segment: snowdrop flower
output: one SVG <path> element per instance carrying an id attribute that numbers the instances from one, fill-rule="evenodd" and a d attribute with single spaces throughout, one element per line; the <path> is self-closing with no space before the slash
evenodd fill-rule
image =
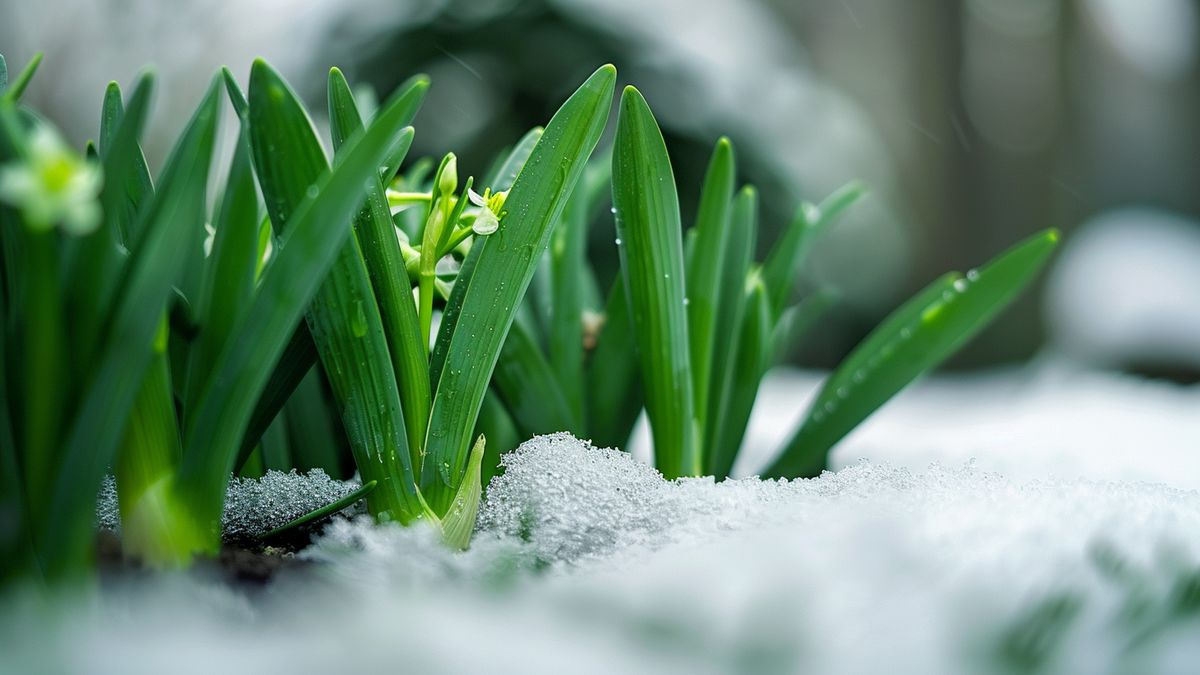
<path id="1" fill-rule="evenodd" d="M 490 188 L 486 188 L 482 196 L 473 190 L 468 190 L 468 197 L 471 203 L 478 206 L 480 210 L 472 226 L 473 232 L 478 235 L 488 235 L 494 233 L 498 228 L 500 219 L 504 214 L 502 210 L 507 195 L 507 191 L 492 193 Z"/>
<path id="2" fill-rule="evenodd" d="M 102 175 L 100 167 L 73 152 L 52 129 L 44 125 L 38 125 L 31 133 L 28 142 L 26 158 L 0 167 L 0 200 L 20 210 L 28 227 L 39 230 L 46 230 L 58 225 L 70 234 L 83 235 L 94 230 L 100 224 L 101 210 L 97 200 L 102 183 Z"/>

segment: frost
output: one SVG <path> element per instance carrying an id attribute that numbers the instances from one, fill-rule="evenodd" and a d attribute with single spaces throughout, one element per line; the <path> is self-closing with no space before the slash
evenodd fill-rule
<path id="1" fill-rule="evenodd" d="M 241 541 L 253 539 L 310 512 L 339 500 L 360 487 L 360 483 L 338 481 L 331 478 L 320 468 L 301 474 L 294 469 L 286 473 L 270 469 L 259 479 L 233 477 L 228 487 L 222 521 L 222 536 L 227 541 Z M 120 530 L 120 516 L 115 478 L 106 475 L 99 492 L 97 506 L 97 525 L 100 529 L 116 531 Z"/>
<path id="2" fill-rule="evenodd" d="M 227 540 L 241 540 L 255 537 L 287 523 L 305 514 L 332 503 L 348 495 L 359 487 L 358 483 L 337 481 L 331 478 L 321 469 L 314 469 L 302 475 L 294 469 L 286 473 L 270 469 L 261 479 L 235 478 L 229 484 L 222 521 L 223 537 Z"/>
<path id="3" fill-rule="evenodd" d="M 106 475 L 103 480 L 97 496 L 97 510 L 96 514 L 97 528 L 101 530 L 116 532 L 120 532 L 120 515 L 116 489 L 116 479 L 111 475 Z"/>

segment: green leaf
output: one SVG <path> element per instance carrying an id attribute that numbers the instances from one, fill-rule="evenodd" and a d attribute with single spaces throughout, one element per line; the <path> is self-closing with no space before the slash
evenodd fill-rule
<path id="1" fill-rule="evenodd" d="M 627 449 L 627 442 L 643 406 L 644 398 L 636 346 L 628 303 L 628 297 L 622 277 L 618 275 L 608 297 L 603 322 L 596 337 L 596 344 L 588 365 L 588 436 L 597 446 Z"/>
<path id="2" fill-rule="evenodd" d="M 152 494 L 156 484 L 171 477 L 178 465 L 182 453 L 169 363 L 167 355 L 167 329 L 164 317 L 154 344 L 155 354 L 140 386 L 114 465 L 119 505 L 123 528 L 123 552 L 155 565 L 168 562 L 157 558 L 164 536 L 157 532 L 140 532 L 136 529 L 143 524 L 163 523 L 161 518 L 137 518 L 138 514 L 151 506 L 145 503 L 147 492 Z M 168 551 L 167 558 L 173 557 Z"/>
<path id="3" fill-rule="evenodd" d="M 0 92 L 3 92 L 7 88 L 8 80 L 8 74 L 7 63 L 2 53 L 0 55 Z"/>
<path id="4" fill-rule="evenodd" d="M 426 444 L 427 458 L 422 474 L 422 487 L 435 511 L 445 511 L 464 474 L 470 434 L 502 346 L 518 306 L 570 194 L 600 136 L 608 115 L 616 73 L 611 64 L 599 68 L 564 104 L 549 123 L 510 190 L 498 231 L 473 243 L 472 256 L 478 246 L 481 250 L 465 291 L 435 392 Z"/>
<path id="5" fill-rule="evenodd" d="M 247 118 L 249 114 L 249 105 L 245 95 L 230 70 L 226 67 L 221 67 L 221 74 L 228 96 L 238 118 Z"/>
<path id="6" fill-rule="evenodd" d="M 511 327 L 492 378 L 493 384 L 501 394 L 514 420 L 525 435 L 530 435 L 577 429 L 578 425 L 555 373 L 526 327 L 516 320 Z"/>
<path id="7" fill-rule="evenodd" d="M 354 227 L 379 309 L 399 391 L 413 465 L 419 467 L 431 401 L 428 364 L 408 275 L 382 182 L 376 179 L 368 185 L 365 208 L 357 216 Z M 350 87 L 341 72 L 335 68 L 329 74 L 329 110 L 334 149 L 340 148 L 345 139 L 363 127 Z M 429 86 L 428 80 L 420 77 L 401 90 L 398 99 L 408 106 L 407 119 L 415 115 Z M 406 152 L 413 138 L 410 128 L 400 135 L 400 148 Z M 392 158 L 398 166 L 404 153 Z"/>
<path id="8" fill-rule="evenodd" d="M 295 209 L 288 209 L 287 227 L 260 279 L 252 305 L 239 320 L 213 371 L 211 381 L 200 401 L 196 421 L 185 439 L 185 454 L 178 481 L 199 517 L 214 530 L 220 516 L 226 482 L 251 417 L 272 373 L 271 366 L 278 361 L 310 301 L 351 231 L 350 222 L 361 203 L 365 181 L 377 174 L 379 165 L 402 127 L 404 109 L 388 105 L 369 129 L 344 144 L 339 162 L 332 171 L 325 170 Z M 380 489 L 400 489 L 380 482 Z M 263 93 L 274 99 L 273 86 Z M 218 540 L 214 537 L 209 544 L 215 546 Z"/>
<path id="9" fill-rule="evenodd" d="M 551 280 L 551 306 L 550 321 L 547 333 L 551 375 L 557 378 L 559 389 L 570 409 L 571 426 L 553 428 L 539 427 L 538 432 L 566 431 L 581 434 L 584 415 L 583 348 L 583 311 L 585 278 L 587 267 L 586 253 L 588 213 L 584 181 L 580 181 L 567 205 L 561 222 L 555 230 L 549 249 L 549 276 Z"/>
<path id="10" fill-rule="evenodd" d="M 724 434 L 722 428 L 727 420 L 726 409 L 733 404 L 733 388 L 737 373 L 736 356 L 738 352 L 746 301 L 746 281 L 751 265 L 757 229 L 757 191 L 748 186 L 740 190 L 735 200 L 722 269 L 719 304 L 717 308 L 717 320 L 714 330 L 709 404 L 704 435 L 705 457 L 711 456 L 714 448 Z"/>
<path id="11" fill-rule="evenodd" d="M 248 127 L 243 119 L 242 129 L 235 147 L 211 251 L 204 268 L 201 290 L 195 306 L 195 318 L 202 328 L 189 349 L 185 411 L 192 413 L 203 384 L 207 382 L 215 362 L 228 340 L 234 325 L 252 301 L 256 276 L 259 215 L 257 196 L 250 156 Z"/>
<path id="12" fill-rule="evenodd" d="M 66 573 L 85 559 L 91 540 L 96 489 L 123 435 L 128 414 L 153 354 L 151 347 L 169 292 L 188 249 L 199 244 L 208 176 L 219 113 L 214 81 L 167 161 L 159 189 L 141 213 L 143 235 L 130 254 L 130 260 L 97 361 L 100 365 L 66 438 L 61 471 L 55 485 L 54 498 L 48 508 L 47 531 L 55 534 L 41 541 L 42 558 L 52 576 Z"/>
<path id="13" fill-rule="evenodd" d="M 262 436 L 301 382 L 312 370 L 318 359 L 317 349 L 306 324 L 301 323 L 294 331 L 276 362 L 270 376 L 255 405 L 249 421 L 233 467 L 233 472 L 240 474 L 246 462 Z"/>
<path id="14" fill-rule="evenodd" d="M 398 388 L 379 309 L 356 237 L 344 242 L 321 287 L 311 301 L 306 319 L 325 371 L 331 383 L 355 459 L 364 481 L 377 480 L 380 486 L 367 499 L 369 510 L 378 517 L 408 522 L 424 512 L 417 491 L 413 453 L 409 448 Z M 294 212 L 316 188 L 316 182 L 327 170 L 325 156 L 308 115 L 284 80 L 264 62 L 258 60 L 252 69 L 248 95 L 251 139 L 260 186 L 274 227 L 286 237 Z M 407 122 L 412 109 L 411 101 L 401 95 L 389 104 L 389 122 Z M 385 137 L 375 169 L 395 144 L 396 134 Z M 359 205 L 365 196 L 363 180 L 358 187 Z"/>
<path id="15" fill-rule="evenodd" d="M 101 335 L 113 313 L 113 304 L 126 260 L 118 246 L 135 247 L 135 238 L 126 235 L 138 231 L 139 213 L 154 192 L 138 141 L 147 117 L 154 84 L 154 77 L 148 73 L 140 78 L 129 100 L 129 108 L 119 112 L 116 120 L 107 124 L 118 126 L 109 135 L 102 161 L 106 181 L 100 196 L 103 219 L 97 230 L 78 241 L 67 287 L 73 314 L 72 344 L 73 362 L 79 372 L 90 375 L 98 362 L 93 356 L 99 347 Z M 116 90 L 106 98 L 108 110 L 118 107 L 120 92 Z"/>
<path id="16" fill-rule="evenodd" d="M 485 454 L 486 438 L 480 435 L 472 448 L 465 475 L 445 516 L 440 519 L 445 544 L 453 549 L 464 550 L 468 547 L 475 525 L 482 491 L 481 464 Z"/>
<path id="17" fill-rule="evenodd" d="M 829 450 L 850 431 L 913 380 L 945 360 L 1003 310 L 1046 264 L 1058 241 L 1058 232 L 1050 229 L 1025 240 L 965 277 L 954 274 L 943 276 L 889 316 L 850 355 L 827 380 L 808 411 L 801 426 L 766 475 L 773 477 L 816 476 L 826 465 Z"/>
<path id="18" fill-rule="evenodd" d="M 43 52 L 37 52 L 14 80 L 9 83 L 3 94 L 6 99 L 13 102 L 19 101 L 24 92 L 37 70 L 43 58 Z M 5 65 L 5 75 L 7 79 L 7 68 Z"/>
<path id="19" fill-rule="evenodd" d="M 285 405 L 284 410 L 295 468 L 302 470 L 321 468 L 330 476 L 336 478 L 346 478 L 341 462 L 340 444 L 342 440 L 331 416 L 330 406 L 326 402 L 323 389 L 323 377 L 319 369 L 312 369 L 299 383 Z"/>
<path id="20" fill-rule="evenodd" d="M 707 457 L 706 472 L 719 480 L 729 476 L 742 443 L 762 377 L 769 363 L 772 353 L 771 312 L 766 288 L 759 274 L 753 272 L 748 282 L 746 307 L 741 326 L 737 352 L 731 379 L 727 404 L 722 411 L 722 422 L 718 425 L 719 435 L 711 446 L 711 452 Z"/>
<path id="21" fill-rule="evenodd" d="M 778 318 L 783 310 L 795 285 L 798 274 L 813 244 L 835 221 L 844 210 L 859 200 L 866 192 L 865 187 L 857 181 L 852 181 L 836 191 L 816 206 L 806 202 L 801 204 L 788 228 L 781 239 L 772 250 L 763 266 L 763 275 L 772 304 L 773 316 Z"/>
<path id="22" fill-rule="evenodd" d="M 622 272 L 627 289 L 645 393 L 645 403 L 653 434 L 656 466 L 667 478 L 700 474 L 702 470 L 690 362 L 681 228 L 677 193 L 665 143 L 654 117 L 641 94 L 634 87 L 626 87 L 622 96 L 613 153 L 612 190 Z"/>
<path id="23" fill-rule="evenodd" d="M 345 496 L 329 504 L 297 518 L 281 526 L 260 535 L 257 539 L 268 540 L 307 524 L 318 521 L 345 509 L 367 496 L 376 488 L 378 482 L 370 481 Z"/>
<path id="24" fill-rule="evenodd" d="M 501 192 L 510 189 L 517 176 L 526 163 L 535 146 L 541 138 L 544 131 L 542 127 L 534 127 L 523 136 L 508 154 L 504 160 L 497 168 L 494 174 L 490 175 L 484 185 L 491 188 L 493 192 Z"/>
<path id="25" fill-rule="evenodd" d="M 705 424 L 709 413 L 708 402 L 715 332 L 723 273 L 725 252 L 728 247 L 729 227 L 735 182 L 735 163 L 732 145 L 728 138 L 721 138 L 716 144 L 708 166 L 697 212 L 696 225 L 689 234 L 695 233 L 693 253 L 688 257 L 687 272 L 687 309 L 689 348 L 696 409 L 700 416 L 700 423 Z"/>

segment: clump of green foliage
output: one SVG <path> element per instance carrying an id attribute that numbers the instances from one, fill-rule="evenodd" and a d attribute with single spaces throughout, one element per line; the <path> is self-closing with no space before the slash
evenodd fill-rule
<path id="1" fill-rule="evenodd" d="M 37 59 L 10 83 L 0 57 L 0 349 L 0 573 L 6 581 L 35 572 L 52 581 L 79 576 L 90 568 L 97 486 L 107 471 L 117 476 L 124 550 L 157 566 L 182 566 L 218 550 L 224 494 L 231 474 L 305 463 L 338 473 L 343 442 L 361 476 L 367 508 L 380 521 L 433 524 L 454 548 L 468 545 L 483 485 L 498 468 L 498 454 L 532 433 L 567 430 L 621 446 L 644 405 L 653 428 L 656 463 L 667 476 L 729 475 L 763 374 L 782 349 L 816 321 L 829 298 L 822 295 L 788 306 L 802 260 L 814 237 L 862 192 L 853 184 L 816 206 L 806 204 L 763 264 L 753 263 L 757 197 L 751 187 L 736 192 L 732 144 L 719 140 L 706 177 L 696 223 L 684 242 L 672 172 L 661 134 L 641 94 L 625 89 L 613 149 L 590 162 L 611 110 L 617 71 L 604 65 L 587 79 L 544 127 L 532 130 L 496 161 L 480 183 L 461 177 L 455 155 L 405 162 L 428 79 L 414 76 L 377 110 L 361 108 L 340 70 L 328 74 L 329 157 L 300 99 L 268 64 L 255 61 L 245 91 L 228 70 L 217 73 L 158 175 L 152 178 L 139 145 L 155 80 L 146 73 L 126 98 L 114 82 L 104 96 L 98 141 L 80 153 L 66 146 L 48 122 L 19 101 L 37 66 Z M 1022 244 L 975 273 L 943 277 L 884 322 L 831 377 L 771 475 L 800 477 L 820 470 L 831 445 L 908 382 L 941 361 L 1011 300 L 1046 260 L 1056 236 L 1049 231 Z M 611 194 L 622 271 L 604 301 L 587 260 L 586 233 Z M 239 131 L 227 172 L 209 202 L 218 125 L 229 107 Z"/>
<path id="2" fill-rule="evenodd" d="M 822 291 L 791 305 L 793 290 L 811 245 L 865 190 L 857 183 L 849 184 L 816 205 L 805 202 L 762 262 L 754 262 L 757 230 L 757 193 L 751 185 L 737 189 L 733 145 L 724 137 L 716 143 L 703 183 L 694 226 L 683 234 L 674 178 L 663 137 L 646 101 L 633 86 L 622 95 L 612 157 L 593 164 L 577 192 L 535 282 L 535 302 L 514 327 L 493 381 L 517 428 L 525 434 L 569 430 L 603 445 L 624 447 L 643 407 L 651 425 L 656 466 L 667 476 L 729 475 L 739 452 L 762 376 L 795 341 L 816 325 L 834 295 Z M 1044 266 L 1057 244 L 1058 232 L 1049 229 L 1025 240 L 979 269 L 940 277 L 884 320 L 831 374 L 777 460 L 762 472 L 769 477 L 813 477 L 826 467 L 829 451 L 845 435 L 909 383 L 946 359 L 1004 309 Z M 610 185 L 621 271 L 602 306 L 586 256 L 586 229 Z"/>
<path id="3" fill-rule="evenodd" d="M 89 566 L 97 485 L 107 470 L 117 474 L 125 550 L 157 565 L 185 565 L 195 556 L 216 553 L 223 496 L 231 472 L 245 465 L 263 435 L 319 359 L 367 495 L 368 509 L 381 520 L 433 522 L 453 547 L 467 545 L 479 498 L 484 439 L 470 440 L 494 362 L 549 234 L 606 122 L 616 77 L 611 65 L 600 69 L 567 101 L 542 134 L 503 170 L 495 194 L 468 209 L 471 179 L 461 193 L 452 154 L 439 165 L 410 242 L 398 236 L 387 193 L 412 141 L 411 122 L 429 82 L 414 77 L 365 124 L 346 81 L 336 69 L 330 73 L 329 108 L 335 156 L 328 159 L 306 111 L 281 77 L 262 61 L 254 63 L 246 93 L 226 70 L 215 77 L 157 178 L 152 180 L 138 144 L 155 79 L 145 74 L 126 100 L 114 83 L 105 95 L 99 141 L 82 156 L 64 145 L 49 123 L 19 101 L 37 62 L 5 88 L 0 104 L 4 348 L 0 436 L 3 572 L 7 579 L 35 571 L 52 580 L 75 576 Z M 207 201 L 218 123 L 227 96 L 241 128 L 229 170 L 211 213 Z M 464 259 L 452 286 L 436 276 L 435 263 L 453 250 Z M 430 339 L 434 297 L 443 310 L 440 330 Z"/>

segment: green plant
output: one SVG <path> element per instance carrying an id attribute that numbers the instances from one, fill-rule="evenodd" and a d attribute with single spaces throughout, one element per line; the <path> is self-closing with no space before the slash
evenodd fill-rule
<path id="1" fill-rule="evenodd" d="M 700 475 L 729 476 L 740 448 L 762 376 L 789 345 L 813 327 L 833 297 L 826 291 L 789 306 L 791 294 L 809 248 L 842 211 L 864 194 L 861 186 L 852 182 L 817 205 L 805 203 L 762 263 L 753 262 L 757 226 L 757 194 L 751 186 L 735 191 L 734 152 L 728 139 L 718 140 L 706 173 L 694 227 L 683 237 L 673 173 L 662 136 L 645 99 L 631 86 L 622 95 L 611 164 L 612 203 L 622 271 L 608 295 L 600 322 L 588 318 L 589 312 L 601 312 L 593 275 L 585 265 L 584 234 L 600 189 L 608 185 L 604 166 L 593 167 L 598 181 L 580 186 L 543 267 L 542 311 L 530 311 L 528 321 L 514 329 L 505 348 L 509 363 L 496 370 L 497 388 L 517 425 L 527 434 L 569 429 L 602 445 L 624 446 L 643 405 L 651 425 L 656 466 L 668 477 Z M 813 476 L 826 467 L 829 450 L 852 429 L 906 385 L 947 358 L 1011 302 L 1045 264 L 1057 243 L 1057 232 L 1049 230 L 1029 238 L 976 271 L 946 274 L 894 312 L 849 355 L 828 379 L 778 459 L 763 472 L 768 477 Z"/>
<path id="2" fill-rule="evenodd" d="M 117 476 L 125 550 L 158 565 L 181 565 L 216 550 L 226 482 L 260 448 L 272 450 L 284 406 L 322 407 L 320 380 L 301 385 L 319 358 L 364 485 L 369 510 L 380 520 L 429 521 L 441 528 L 448 543 L 462 548 L 469 540 L 481 489 L 484 438 L 468 445 L 501 344 L 551 230 L 607 119 L 615 76 L 611 65 L 597 70 L 533 141 L 521 147 L 500 176 L 507 189 L 468 209 L 471 178 L 460 195 L 453 154 L 441 162 L 424 202 L 414 247 L 397 237 L 387 191 L 412 141 L 411 122 L 429 82 L 414 77 L 365 125 L 341 72 L 330 71 L 329 98 L 335 156 L 331 168 L 306 112 L 285 82 L 264 61 L 254 63 L 246 95 L 227 70 L 216 76 L 156 181 L 151 179 L 137 142 L 147 114 L 154 77 L 143 75 L 127 102 L 113 83 L 105 94 L 99 142 L 80 157 L 62 143 L 48 123 L 17 102 L 37 65 L 35 61 L 6 89 L 0 103 L 0 223 L 4 261 L 2 386 L 0 518 L 6 577 L 37 570 L 50 580 L 73 576 L 89 566 L 96 488 L 109 467 Z M 209 227 L 207 194 L 223 89 L 241 124 L 233 158 Z M 452 286 L 437 274 L 435 264 L 453 251 L 465 260 Z M 430 350 L 434 296 L 442 305 L 442 326 Z M 416 167 L 397 181 L 420 183 Z M 271 464 L 292 460 L 269 451 Z M 337 463 L 327 453 L 316 462 Z"/>
<path id="3" fill-rule="evenodd" d="M 531 130 L 487 171 L 478 194 L 453 154 L 405 163 L 428 79 L 414 76 L 380 110 L 361 110 L 339 70 L 329 72 L 328 108 L 334 156 L 327 157 L 307 112 L 284 80 L 262 60 L 254 63 L 245 93 L 228 70 L 216 75 L 157 178 L 153 181 L 137 141 L 147 118 L 154 78 L 144 74 L 126 100 L 115 83 L 105 93 L 98 141 L 81 154 L 65 146 L 47 121 L 19 102 L 40 57 L 10 82 L 0 57 L 0 318 L 0 569 L 6 580 L 35 570 L 50 580 L 71 577 L 89 569 L 96 488 L 107 470 L 117 476 L 125 551 L 158 565 L 182 565 L 218 549 L 225 488 L 231 473 L 303 465 L 339 471 L 341 436 L 365 485 L 346 499 L 363 498 L 377 520 L 433 523 L 452 547 L 468 545 L 482 487 L 496 470 L 499 454 L 530 433 L 568 430 L 610 445 L 623 445 L 643 405 L 652 423 L 657 465 L 668 475 L 729 474 L 761 379 L 782 348 L 813 325 L 831 299 L 824 293 L 787 306 L 801 263 L 814 238 L 862 192 L 853 184 L 816 206 L 806 204 L 762 265 L 753 262 L 757 196 L 751 187 L 735 192 L 733 147 L 719 140 L 703 186 L 697 221 L 684 242 L 673 176 L 661 134 L 643 98 L 629 87 L 622 98 L 614 148 L 590 160 L 611 109 L 616 70 L 605 65 L 588 78 L 544 127 Z M 809 475 L 822 468 L 831 445 L 907 383 L 942 360 L 1004 306 L 1044 263 L 1055 241 L 1052 231 L 1031 239 L 975 273 L 945 276 L 892 315 L 831 376 L 771 475 Z M 587 263 L 587 228 L 612 193 L 622 271 L 605 297 Z M 227 174 L 211 208 L 207 197 L 223 97 L 230 101 L 240 130 Z M 345 499 L 295 521 L 308 522 L 348 503 Z"/>

